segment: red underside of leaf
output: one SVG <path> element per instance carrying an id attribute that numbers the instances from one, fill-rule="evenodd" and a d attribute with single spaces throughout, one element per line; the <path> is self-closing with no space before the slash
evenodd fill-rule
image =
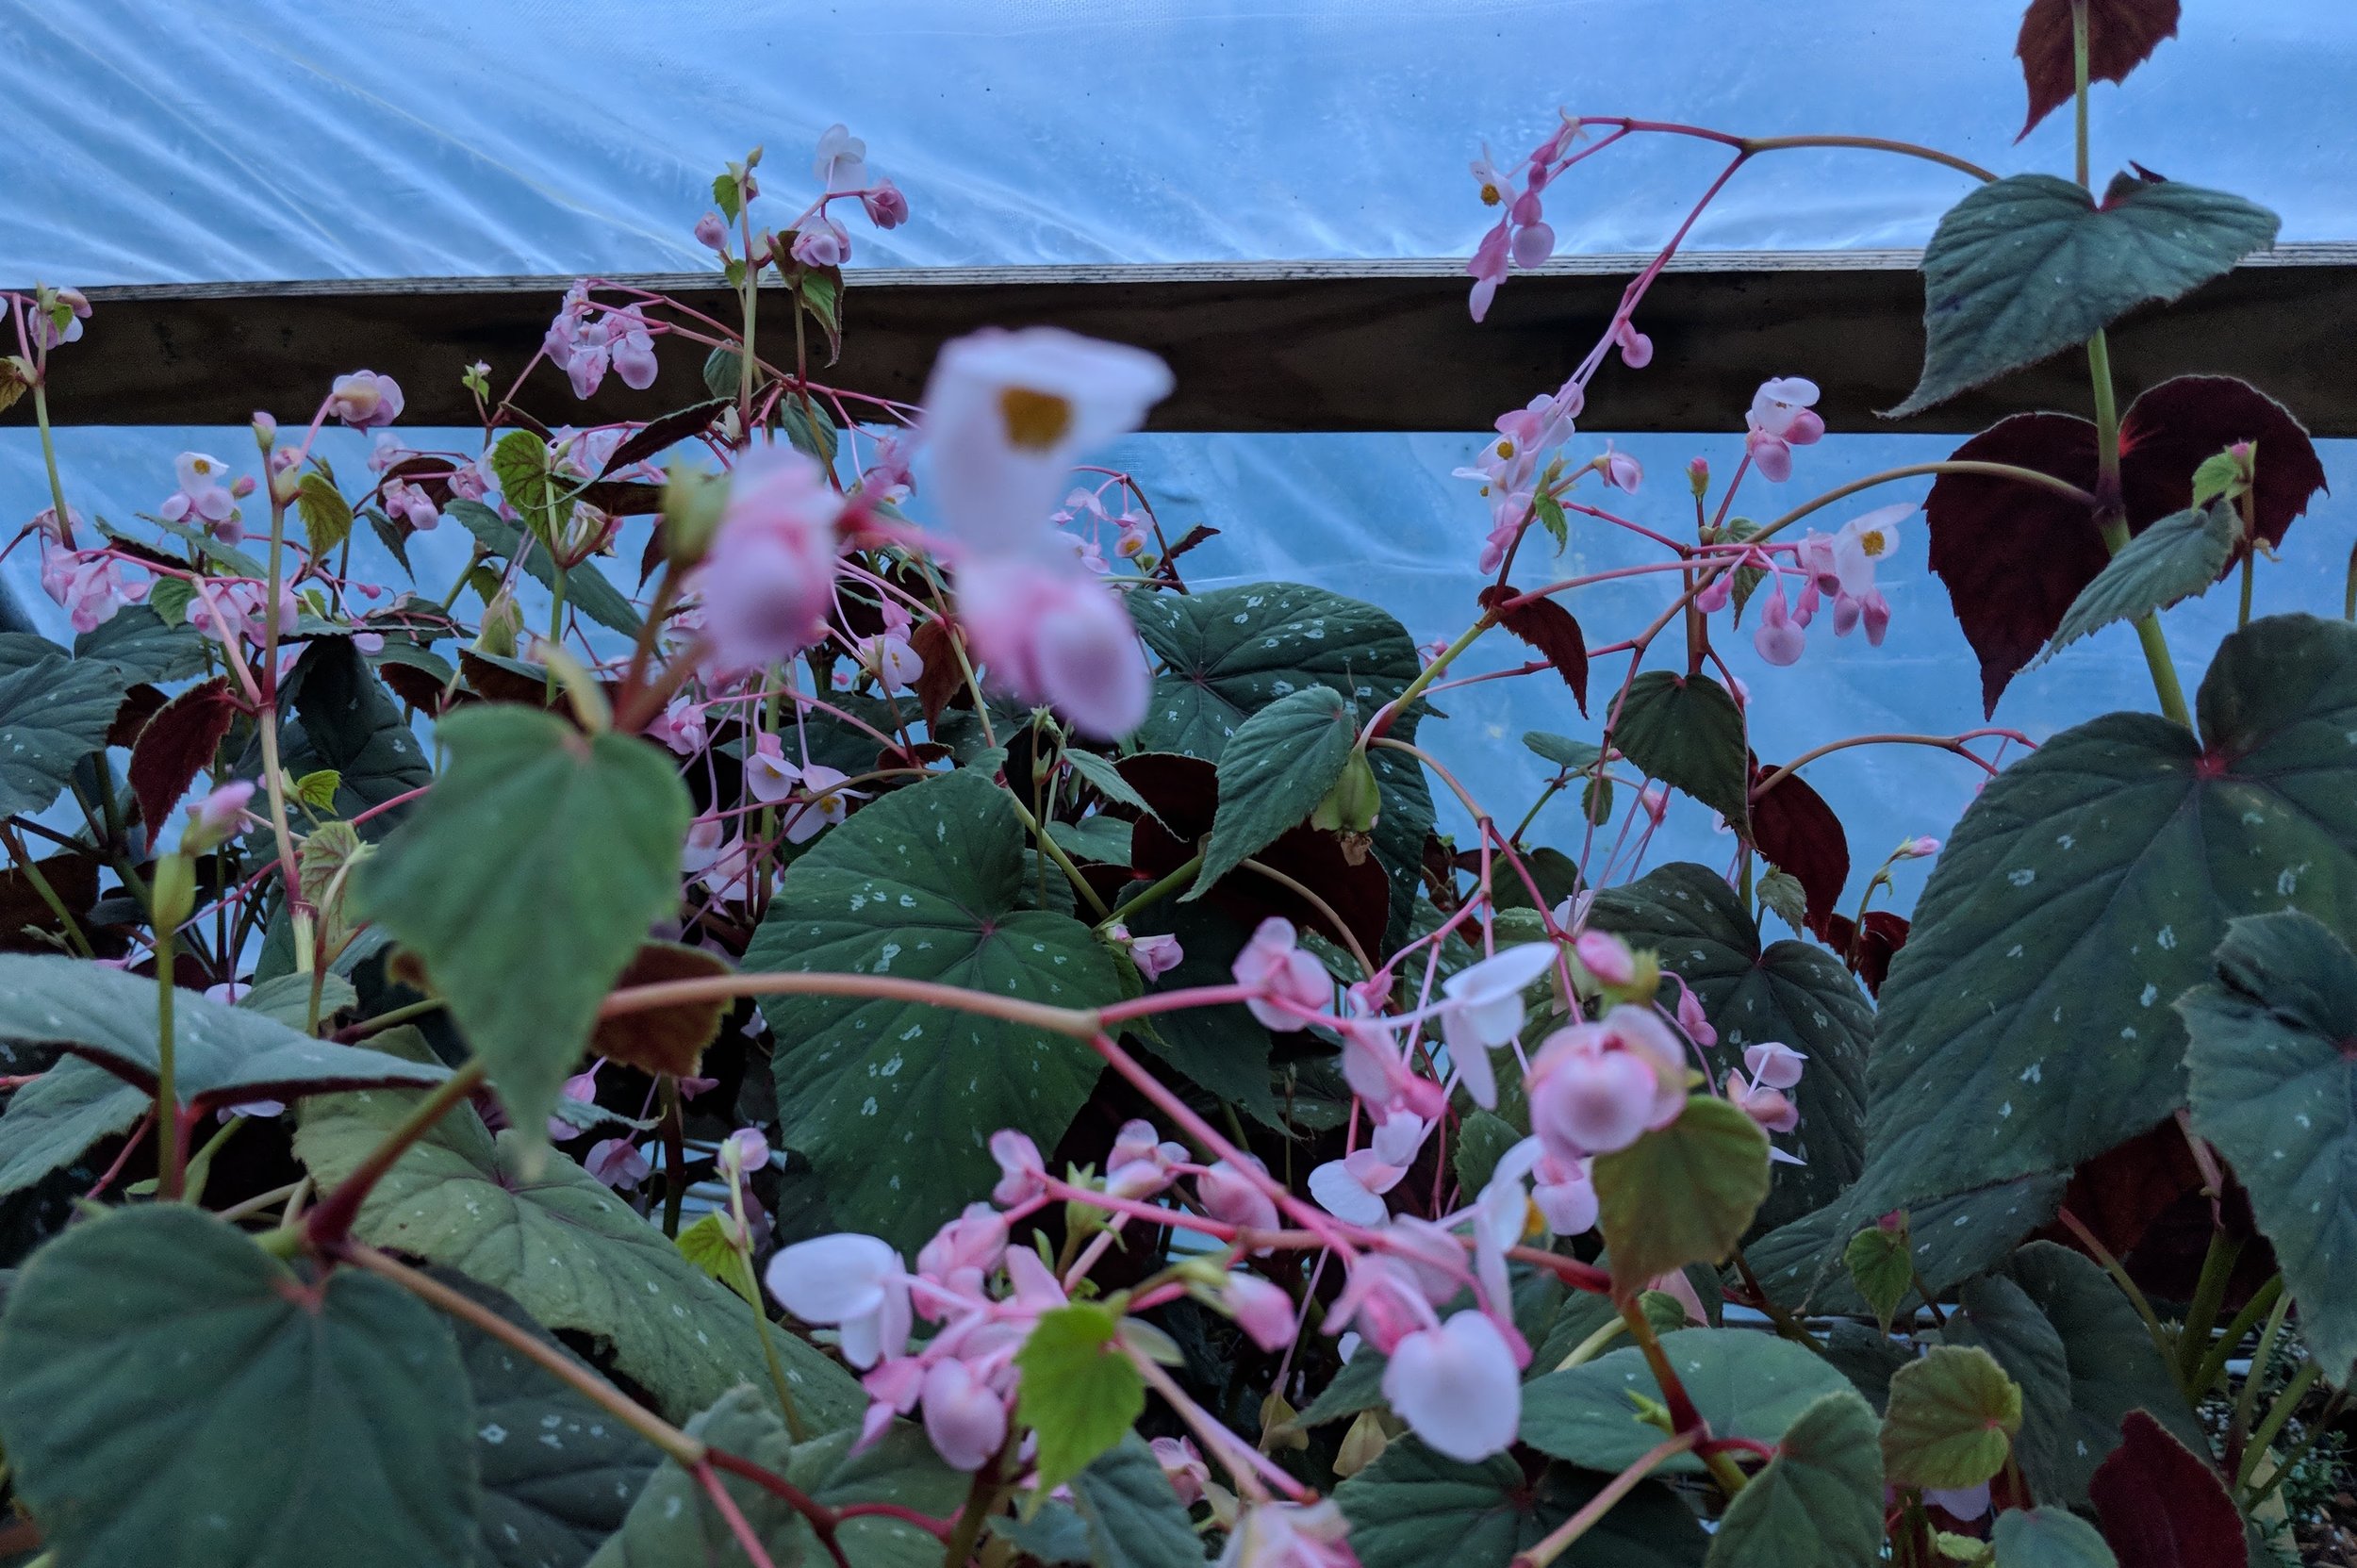
<path id="1" fill-rule="evenodd" d="M 1505 628 L 1541 653 L 1569 685 L 1582 715 L 1586 716 L 1589 664 L 1583 633 L 1574 616 L 1552 599 L 1535 599 L 1514 605 L 1515 589 L 1493 586 L 1482 590 L 1478 600 L 1485 608 L 1494 610 Z"/>
<path id="2" fill-rule="evenodd" d="M 2070 0 L 2034 0 L 2024 16 L 2017 45 L 2029 98 L 2027 120 L 2016 140 L 2025 138 L 2049 113 L 2074 96 L 2075 60 Z M 2120 82 L 2166 39 L 2175 36 L 2180 13 L 2179 0 L 2089 0 L 2089 80 Z"/>
<path id="3" fill-rule="evenodd" d="M 2217 1473 L 2207 1461 L 2192 1453 L 2145 1411 L 2133 1411 L 2122 1423 L 2123 1443 L 2098 1469 L 2089 1486 L 2103 1535 L 2120 1562 L 2141 1568 L 2244 1568 L 2248 1560 L 2242 1520 Z"/>
<path id="4" fill-rule="evenodd" d="M 1850 854 L 1841 822 L 1820 795 L 1796 773 L 1786 777 L 1763 794 L 1755 794 L 1751 801 L 1751 824 L 1755 845 L 1769 861 L 1799 881 L 1805 894 L 1807 924 L 1822 938 L 1850 872 Z M 1755 767 L 1755 784 L 1773 769 Z"/>
<path id="5" fill-rule="evenodd" d="M 1820 936 L 1865 983 L 1871 993 L 1877 996 L 1895 954 L 1905 943 L 1911 928 L 1908 919 L 1886 911 L 1871 911 L 1865 917 L 1863 932 L 1847 916 L 1829 915 Z"/>
<path id="6" fill-rule="evenodd" d="M 139 802 L 141 817 L 152 838 L 203 768 L 212 762 L 214 753 L 234 722 L 237 709 L 227 693 L 227 677 L 217 677 L 182 693 L 156 713 L 141 731 L 128 765 L 128 777 Z"/>
<path id="7" fill-rule="evenodd" d="M 2160 384 L 2142 394 L 2125 415 L 2120 431 L 2123 499 L 2132 526 L 2137 527 L 2192 505 L 2192 474 L 2200 463 L 2240 440 L 2256 443 L 2255 521 L 2269 545 L 2280 545 L 2290 524 L 2327 486 L 2325 472 L 2308 433 L 2283 405 L 2246 382 L 2229 376 L 2184 376 Z"/>

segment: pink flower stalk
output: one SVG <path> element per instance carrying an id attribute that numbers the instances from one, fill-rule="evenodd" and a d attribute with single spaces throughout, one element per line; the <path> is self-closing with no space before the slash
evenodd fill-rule
<path id="1" fill-rule="evenodd" d="M 1574 1024 L 1551 1035 L 1533 1063 L 1527 1082 L 1533 1131 L 1550 1153 L 1566 1163 L 1628 1147 L 1646 1131 L 1666 1127 L 1682 1113 L 1686 1098 L 1686 1071 L 1681 1046 L 1649 1009 L 1619 1004 L 1597 1022 Z"/>
<path id="2" fill-rule="evenodd" d="M 756 448 L 740 460 L 732 477 L 730 492 L 712 546 L 694 576 L 716 666 L 730 671 L 762 668 L 789 658 L 824 637 L 837 559 L 836 521 L 842 503 L 815 460 L 786 445 L 773 444 Z"/>
<path id="3" fill-rule="evenodd" d="M 370 429 L 390 424 L 402 414 L 405 400 L 396 380 L 366 369 L 335 378 L 327 404 L 327 413 L 355 429 Z"/>
<path id="4" fill-rule="evenodd" d="M 620 1191 L 633 1191 L 649 1177 L 652 1167 L 628 1138 L 618 1137 L 602 1140 L 592 1146 L 583 1164 L 588 1173 L 608 1187 Z"/>
<path id="5" fill-rule="evenodd" d="M 1291 1345 L 1297 1328 L 1293 1300 L 1281 1288 L 1267 1280 L 1249 1274 L 1230 1272 L 1222 1290 L 1222 1304 L 1249 1338 L 1264 1352 L 1277 1353 Z"/>
<path id="6" fill-rule="evenodd" d="M 765 1272 L 765 1285 L 783 1308 L 806 1323 L 838 1327 L 844 1357 L 851 1365 L 864 1371 L 887 1355 L 898 1356 L 905 1348 L 913 1320 L 908 1277 L 898 1253 L 877 1237 L 839 1232 L 795 1244 L 777 1252 Z"/>
<path id="7" fill-rule="evenodd" d="M 1416 1330 L 1393 1345 L 1382 1380 L 1383 1393 L 1393 1410 L 1427 1446 L 1460 1462 L 1473 1463 L 1509 1447 L 1517 1435 L 1521 1412 L 1520 1378 L 1516 1359 L 1498 1325 L 1483 1312 L 1463 1310 L 1437 1328 Z"/>
<path id="8" fill-rule="evenodd" d="M 1321 1012 L 1332 998 L 1333 982 L 1315 956 L 1296 946 L 1297 932 L 1291 922 L 1280 917 L 1264 918 L 1233 964 L 1231 971 L 1236 982 L 1260 993 L 1246 1001 L 1247 1008 L 1265 1028 L 1281 1032 L 1297 1032 L 1306 1026 L 1307 1015 Z"/>
<path id="9" fill-rule="evenodd" d="M 1768 481 L 1780 483 L 1788 478 L 1791 470 L 1790 448 L 1816 443 L 1825 434 L 1822 421 L 1811 410 L 1821 392 L 1814 383 L 1801 377 L 1782 377 L 1764 382 L 1755 394 L 1747 416 L 1747 451 L 1755 468 Z"/>
<path id="10" fill-rule="evenodd" d="M 1442 988 L 1445 999 L 1439 1015 L 1442 1036 L 1469 1095 L 1482 1109 L 1495 1108 L 1496 1087 L 1489 1052 L 1510 1042 L 1523 1027 L 1525 1015 L 1523 993 L 1554 967 L 1556 949 L 1550 942 L 1511 947 L 1444 980 Z"/>
<path id="11" fill-rule="evenodd" d="M 1359 1568 L 1359 1560 L 1347 1544 L 1348 1525 L 1338 1506 L 1329 1498 L 1309 1505 L 1271 1502 L 1247 1506 L 1237 1520 L 1215 1568 Z"/>
<path id="12" fill-rule="evenodd" d="M 1308 1183 L 1313 1197 L 1330 1213 L 1356 1225 L 1377 1226 L 1389 1218 L 1389 1209 L 1381 1197 L 1403 1180 L 1421 1148 L 1429 1125 L 1425 1119 L 1404 1109 L 1386 1113 L 1376 1125 L 1368 1147 L 1352 1151 L 1342 1160 L 1322 1164 L 1311 1171 Z"/>
<path id="13" fill-rule="evenodd" d="M 220 460 L 204 454 L 184 451 L 174 462 L 178 488 L 157 510 L 166 520 L 180 521 L 192 516 L 206 524 L 227 523 L 236 515 L 235 500 L 226 483 L 227 469 Z"/>
<path id="14" fill-rule="evenodd" d="M 1033 1141 L 1018 1131 L 1003 1129 L 991 1135 L 987 1146 L 1002 1175 L 991 1193 L 992 1201 L 1009 1209 L 1032 1200 L 1045 1191 L 1045 1164 Z"/>

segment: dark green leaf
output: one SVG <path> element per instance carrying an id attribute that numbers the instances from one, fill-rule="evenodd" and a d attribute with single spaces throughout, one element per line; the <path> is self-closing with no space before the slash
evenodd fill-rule
<path id="1" fill-rule="evenodd" d="M 1388 1360 L 1370 1345 L 1361 1344 L 1349 1361 L 1343 1364 L 1332 1380 L 1296 1418 L 1295 1424 L 1304 1429 L 1386 1405 L 1380 1385 Z"/>
<path id="2" fill-rule="evenodd" d="M 1608 1477 L 1551 1465 L 1532 1483 L 1511 1457 L 1501 1454 L 1474 1465 L 1454 1461 L 1404 1434 L 1389 1443 L 1376 1462 L 1337 1488 L 1334 1496 L 1351 1525 L 1350 1545 L 1364 1568 L 1505 1568 L 1516 1552 L 1533 1545 L 1594 1497 Z M 1663 1486 L 1644 1482 L 1616 1504 L 1556 1561 L 1567 1568 L 1689 1568 L 1702 1562 L 1708 1539 L 1691 1511 Z"/>
<path id="3" fill-rule="evenodd" d="M 2096 1527 L 2058 1506 L 2010 1510 L 1998 1515 L 1989 1538 L 2000 1568 L 2118 1568 L 2117 1559 Z"/>
<path id="4" fill-rule="evenodd" d="M 1993 1357 L 1977 1347 L 1942 1344 L 1898 1371 L 1891 1379 L 1881 1441 L 1885 1471 L 1894 1484 L 1952 1490 L 1972 1487 L 1991 1478 L 2003 1468 L 2022 1417 L 2021 1392 Z"/>
<path id="5" fill-rule="evenodd" d="M 1926 354 L 1921 382 L 1888 417 L 1910 416 L 2012 370 L 2085 342 L 2097 331 L 2142 303 L 2172 300 L 2228 271 L 2244 256 L 2272 244 L 2280 223 L 2274 214 L 2241 198 L 2173 181 L 2116 181 L 2100 206 L 2081 185 L 2054 176 L 2028 173 L 1986 183 L 1970 193 L 1944 216 L 1924 256 Z"/>
<path id="6" fill-rule="evenodd" d="M 309 1035 L 315 980 L 318 990 L 317 1016 L 322 1021 L 357 1003 L 357 993 L 350 981 L 342 975 L 298 973 L 263 979 L 238 997 L 234 1006 L 268 1016 L 298 1033 Z"/>
<path id="7" fill-rule="evenodd" d="M 26 1189 L 75 1162 L 105 1138 L 129 1132 L 153 1106 L 152 1095 L 89 1061 L 70 1057 L 60 1061 L 14 1094 L 0 1119 L 0 1197 Z"/>
<path id="8" fill-rule="evenodd" d="M 2167 1003 L 2200 981 L 2231 916 L 2291 906 L 2357 929 L 2357 759 L 2346 737 L 2357 728 L 2357 628 L 2302 615 L 2265 619 L 2225 639 L 2199 692 L 2201 740 L 2161 718 L 2117 713 L 2060 734 L 1990 783 L 1960 823 L 1932 874 L 1881 997 L 1879 1041 L 1870 1070 L 1871 1137 L 1861 1201 L 1885 1209 L 2030 1174 L 2065 1170 L 2156 1124 L 2184 1101 L 2184 1027 Z"/>
<path id="9" fill-rule="evenodd" d="M 613 1366 L 652 1393 L 658 1410 L 677 1421 L 747 1378 L 767 1386 L 751 1308 L 709 1279 L 620 1199 L 562 1153 L 548 1154 L 536 1175 L 524 1173 L 525 1141 L 513 1130 L 492 1136 L 473 1110 L 461 1105 L 402 1158 L 372 1191 L 354 1229 L 364 1241 L 451 1267 L 513 1297 L 535 1320 L 553 1330 L 576 1330 L 610 1346 Z M 295 1139 L 296 1152 L 324 1190 L 349 1175 L 416 1104 L 414 1094 L 383 1091 L 330 1098 L 306 1108 Z M 821 1428 L 856 1420 L 865 1399 L 849 1375 L 798 1337 L 772 1332 L 803 1414 Z"/>
<path id="10" fill-rule="evenodd" d="M 1469 1197 L 1486 1187 L 1500 1158 L 1520 1141 L 1521 1136 L 1510 1124 L 1491 1111 L 1475 1110 L 1462 1121 L 1454 1154 L 1455 1170 L 1461 1192 Z"/>
<path id="11" fill-rule="evenodd" d="M 153 1205 L 81 1223 L 41 1249 L 9 1292 L 0 1325 L 0 1429 L 20 1497 L 40 1521 L 46 1545 L 81 1568 L 311 1568 L 327 1561 L 354 1568 L 404 1568 L 468 1560 L 475 1535 L 471 1399 L 451 1336 L 432 1309 L 393 1284 L 352 1269 L 309 1285 L 226 1224 L 182 1205 Z"/>
<path id="12" fill-rule="evenodd" d="M 518 1127 L 536 1138 L 560 1084 L 578 1062 L 602 997 L 636 953 L 651 923 L 672 912 L 678 898 L 679 856 L 690 812 L 687 795 L 664 753 L 637 738 L 610 734 L 587 738 L 551 714 L 503 705 L 465 708 L 443 718 L 437 734 L 452 759 L 414 815 L 354 871 L 358 905 L 419 955 L 471 1047 L 485 1061 Z"/>
<path id="13" fill-rule="evenodd" d="M 1097 813 L 1078 822 L 1051 821 L 1047 824 L 1049 836 L 1078 863 L 1092 863 L 1128 867 L 1130 859 L 1131 823 Z M 1063 878 L 1061 868 L 1052 875 Z"/>
<path id="14" fill-rule="evenodd" d="M 119 608 L 112 618 L 74 639 L 74 658 L 110 664 L 122 673 L 126 683 L 170 684 L 202 673 L 207 666 L 207 640 L 199 633 L 184 624 L 168 625 L 147 605 L 129 605 Z"/>
<path id="15" fill-rule="evenodd" d="M 2242 524 L 2232 504 L 2218 503 L 2182 511 L 2159 520 L 2134 537 L 2078 595 L 2063 616 L 2043 657 L 2107 625 L 2136 619 L 2203 592 L 2217 581 L 2242 534 Z"/>
<path id="16" fill-rule="evenodd" d="M 1085 1525 L 1094 1561 L 1105 1568 L 1200 1568 L 1205 1554 L 1185 1510 L 1146 1441 L 1130 1431 L 1069 1482 L 1074 1504 Z"/>
<path id="17" fill-rule="evenodd" d="M 1676 1375 L 1715 1435 L 1772 1443 L 1820 1396 L 1850 1387 L 1840 1371 L 1802 1345 L 1755 1331 L 1697 1328 L 1665 1333 L 1659 1341 Z M 1663 1395 L 1640 1349 L 1631 1345 L 1531 1381 L 1525 1386 L 1521 1441 L 1541 1451 L 1592 1470 L 1611 1472 L 1624 1468 L 1665 1439 L 1667 1431 L 1639 1418 L 1638 1399 L 1659 1403 Z M 1702 1474 L 1703 1462 L 1689 1454 L 1666 1461 L 1666 1471 Z"/>
<path id="18" fill-rule="evenodd" d="M 110 664 L 97 660 L 75 661 L 54 655 L 0 678 L 0 815 L 35 814 L 46 809 L 64 790 L 79 759 L 103 746 L 126 689 L 124 678 Z"/>
<path id="19" fill-rule="evenodd" d="M 293 715 L 282 727 L 282 765 L 299 776 L 324 769 L 338 775 L 331 813 L 346 820 L 427 784 L 433 778 L 430 761 L 405 720 L 402 707 L 372 671 L 349 636 L 320 637 L 305 648 L 282 687 L 285 709 Z M 404 818 L 403 807 L 362 825 L 364 836 L 387 834 Z M 258 770 L 258 750 L 251 761 Z"/>
<path id="20" fill-rule="evenodd" d="M 446 505 L 445 514 L 460 520 L 491 555 L 513 562 L 520 553 L 524 570 L 542 586 L 552 590 L 560 573 L 547 549 L 536 540 L 526 547 L 524 532 L 482 503 L 457 499 Z M 639 616 L 591 558 L 565 572 L 567 603 L 609 629 L 635 635 L 641 626 Z"/>
<path id="21" fill-rule="evenodd" d="M 1608 725 L 1614 745 L 1647 776 L 1680 789 L 1711 807 L 1739 831 L 1748 821 L 1748 770 L 1743 716 L 1725 688 L 1706 676 L 1680 676 L 1658 670 L 1642 673 L 1632 684 Z"/>
<path id="22" fill-rule="evenodd" d="M 1112 803 L 1129 808 L 1149 816 L 1154 814 L 1146 800 L 1123 778 L 1112 762 L 1092 752 L 1069 751 L 1063 754 L 1075 774 Z"/>
<path id="23" fill-rule="evenodd" d="M 1039 1486 L 1046 1491 L 1061 1485 L 1119 1443 L 1145 1408 L 1144 1383 L 1140 1373 L 1119 1345 L 1120 1319 L 1103 1305 L 1084 1301 L 1047 1311 L 1038 1318 L 1014 1360 L 1019 1372 L 1017 1416 L 1037 1432 Z"/>
<path id="24" fill-rule="evenodd" d="M 1150 1033 L 1131 1032 L 1156 1057 L 1203 1089 L 1275 1129 L 1283 1125 L 1277 1101 L 1271 1088 L 1271 1034 L 1241 1003 L 1177 1010 L 1154 1017 Z M 1181 942 L 1182 959 L 1158 984 L 1164 989 L 1231 983 L 1231 963 L 1248 939 L 1249 932 L 1240 921 L 1216 909 L 1167 900 L 1145 909 L 1125 921 L 1134 935 L 1172 934 Z"/>
<path id="25" fill-rule="evenodd" d="M 1823 1395 L 1790 1423 L 1780 1443 L 1778 1456 L 1730 1502 L 1706 1556 L 1707 1568 L 1869 1568 L 1882 1559 L 1883 1478 L 1873 1411 L 1858 1395 L 1845 1390 Z"/>
<path id="26" fill-rule="evenodd" d="M 29 633 L 0 632 L 0 676 L 10 675 L 38 665 L 52 657 L 68 657 L 67 650 L 45 638 Z M 118 618 L 125 612 L 118 609 Z"/>
<path id="27" fill-rule="evenodd" d="M 978 1015 L 878 998 L 774 997 L 763 1002 L 776 1039 L 775 1072 L 785 1144 L 809 1157 L 825 1181 L 835 1220 L 914 1249 L 995 1179 L 987 1136 L 1011 1126 L 1052 1148 L 1096 1083 L 1102 1064 L 1081 1040 Z M 1065 915 L 1022 908 L 1025 834 L 1006 794 L 965 769 L 885 796 L 826 834 L 790 867 L 744 959 L 747 970 L 890 974 L 1067 1007 L 1105 1006 L 1121 995 L 1113 959 L 1084 926 Z"/>
<path id="28" fill-rule="evenodd" d="M 1671 1126 L 1644 1133 L 1635 1144 L 1593 1161 L 1592 1178 L 1600 1207 L 1598 1229 L 1609 1252 L 1616 1282 L 1632 1289 L 1690 1263 L 1720 1263 L 1735 1246 L 1769 1193 L 1769 1142 L 1755 1122 L 1726 1100 L 1697 1095 Z"/>
<path id="29" fill-rule="evenodd" d="M 1523 740 L 1525 747 L 1540 757 L 1567 771 L 1585 772 L 1591 770 L 1601 756 L 1599 749 L 1593 744 L 1548 732 L 1531 731 L 1524 734 Z"/>
<path id="30" fill-rule="evenodd" d="M 1219 802 L 1201 868 L 1186 899 L 1197 899 L 1242 862 L 1305 819 L 1336 783 L 1352 752 L 1357 734 L 1357 714 L 1352 705 L 1327 687 L 1316 685 L 1283 696 L 1249 716 L 1232 734 L 1217 758 Z"/>
<path id="31" fill-rule="evenodd" d="M 1887 1407 L 1889 1379 L 1913 1358 L 1912 1350 L 1877 1329 L 1844 1318 L 1837 1318 L 1828 1323 L 1821 1353 L 1880 1413 Z"/>
<path id="32" fill-rule="evenodd" d="M 1794 1096 L 1802 1118 L 1798 1129 L 1783 1140 L 1806 1164 L 1776 1167 L 1772 1193 L 1758 1218 L 1764 1227 L 1782 1224 L 1829 1204 L 1855 1180 L 1864 1160 L 1867 1062 L 1875 1016 L 1858 984 L 1838 959 L 1814 944 L 1786 939 L 1763 947 L 1757 926 L 1723 877 L 1705 867 L 1682 862 L 1661 867 L 1636 883 L 1602 892 L 1591 908 L 1591 923 L 1657 953 L 1662 966 L 1693 987 L 1720 1038 L 1706 1053 L 1715 1082 L 1741 1067 L 1744 1048 L 1779 1041 L 1809 1058 Z"/>
<path id="33" fill-rule="evenodd" d="M 1909 1211 L 1913 1266 L 1927 1287 L 1937 1296 L 2002 1263 L 2020 1238 L 2052 1218 L 2069 1174 L 2060 1171 L 1989 1184 L 1914 1206 Z M 1850 1284 L 1840 1261 L 1849 1238 L 1888 1211 L 1873 1207 L 1871 1194 L 1854 1189 L 1840 1201 L 1775 1230 L 1746 1246 L 1746 1258 L 1772 1299 L 1793 1310 L 1863 1313 L 1871 1311 Z"/>

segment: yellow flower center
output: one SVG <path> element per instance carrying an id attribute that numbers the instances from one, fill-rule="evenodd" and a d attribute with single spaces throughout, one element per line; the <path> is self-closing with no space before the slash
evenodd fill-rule
<path id="1" fill-rule="evenodd" d="M 1509 459 L 1515 454 L 1516 447 L 1510 437 L 1502 437 L 1496 444 L 1496 454 L 1503 459 Z"/>
<path id="2" fill-rule="evenodd" d="M 1484 182 L 1480 188 L 1480 197 L 1485 206 L 1497 206 L 1503 202 L 1503 193 L 1499 186 L 1493 182 Z"/>
<path id="3" fill-rule="evenodd" d="M 191 464 L 192 471 L 200 475 L 209 475 L 213 470 L 212 465 L 206 460 L 198 459 Z"/>
<path id="4" fill-rule="evenodd" d="M 1526 1197 L 1525 1222 L 1522 1239 L 1525 1242 L 1535 1241 L 1546 1233 L 1549 1228 L 1544 1215 L 1534 1200 Z"/>
<path id="5" fill-rule="evenodd" d="M 1068 431 L 1072 422 L 1072 406 L 1067 398 L 1024 387 L 1010 387 L 1000 390 L 998 402 L 1009 442 L 1015 447 L 1030 452 L 1045 452 L 1053 448 Z"/>
<path id="6" fill-rule="evenodd" d="M 1870 558 L 1879 558 L 1886 553 L 1889 546 L 1888 536 L 1884 530 L 1876 529 L 1863 532 L 1859 536 L 1859 544 L 1864 554 Z"/>

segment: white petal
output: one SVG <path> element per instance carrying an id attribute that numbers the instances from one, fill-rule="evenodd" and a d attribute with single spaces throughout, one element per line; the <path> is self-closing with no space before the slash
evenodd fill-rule
<path id="1" fill-rule="evenodd" d="M 797 1317 L 808 1323 L 832 1325 L 877 1311 L 883 1301 L 885 1281 L 902 1274 L 901 1259 L 887 1244 L 877 1237 L 839 1232 L 798 1243 L 780 1250 L 766 1270 L 766 1282 L 772 1296 Z"/>
<path id="2" fill-rule="evenodd" d="M 1461 1462 L 1474 1463 L 1511 1445 L 1519 1428 L 1521 1390 L 1512 1354 L 1495 1325 L 1479 1312 L 1462 1312 L 1437 1329 L 1421 1330 L 1401 1340 L 1393 1350 L 1382 1380 L 1383 1393 L 1393 1408 L 1429 1447 Z"/>
<path id="3" fill-rule="evenodd" d="M 1355 1225 L 1378 1226 L 1388 1217 L 1388 1208 L 1377 1196 L 1369 1192 L 1340 1160 L 1321 1164 L 1310 1173 L 1309 1184 L 1312 1197 L 1329 1213 Z"/>

